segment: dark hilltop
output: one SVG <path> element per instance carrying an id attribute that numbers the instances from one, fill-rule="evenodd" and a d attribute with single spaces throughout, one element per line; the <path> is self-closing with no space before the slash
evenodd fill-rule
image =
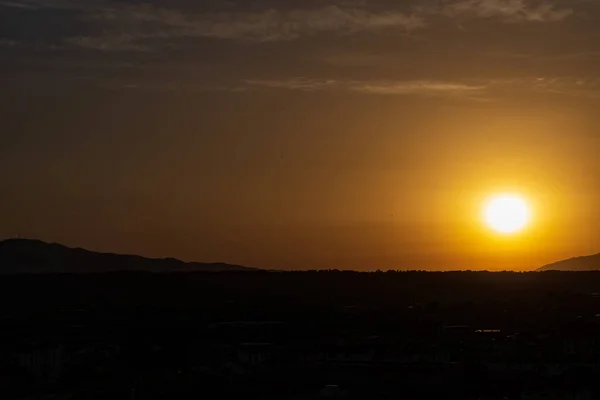
<path id="1" fill-rule="evenodd" d="M 538 269 L 537 271 L 583 271 L 596 271 L 600 270 L 600 253 L 595 255 L 578 257 L 560 261 L 555 263 L 549 264 Z"/>
<path id="2" fill-rule="evenodd" d="M 186 262 L 173 258 L 153 259 L 135 255 L 125 255 L 95 252 L 79 248 L 70 248 L 59 244 L 27 239 L 8 239 L 0 242 L 0 274 L 11 274 L 32 273 L 43 274 L 66 273 L 96 273 L 128 271 L 153 272 L 157 273 L 178 272 L 221 272 L 244 271 L 258 271 L 258 269 L 222 263 L 208 263 Z"/>

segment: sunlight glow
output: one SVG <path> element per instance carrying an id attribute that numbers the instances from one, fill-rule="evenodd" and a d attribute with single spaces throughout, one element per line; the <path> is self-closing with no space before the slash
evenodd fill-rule
<path id="1" fill-rule="evenodd" d="M 531 217 L 530 207 L 526 201 L 521 197 L 517 195 L 495 195 L 486 202 L 484 209 L 484 220 L 488 227 L 501 234 L 514 234 L 524 229 L 529 224 Z"/>

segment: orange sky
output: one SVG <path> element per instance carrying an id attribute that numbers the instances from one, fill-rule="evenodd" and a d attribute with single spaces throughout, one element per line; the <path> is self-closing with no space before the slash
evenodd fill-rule
<path id="1" fill-rule="evenodd" d="M 336 2 L 260 1 L 252 3 L 232 1 L 180 2 L 127 6 L 105 0 L 90 5 L 54 0 L 0 2 L 0 106 L 0 141 L 0 237 L 19 235 L 97 250 L 285 269 L 329 268 L 350 269 L 532 269 L 563 258 L 600 252 L 600 174 L 599 65 L 597 46 L 599 5 L 591 2 L 481 0 Z M 532 205 L 534 219 L 526 231 L 511 237 L 499 237 L 481 223 L 481 205 L 489 195 L 506 192 L 520 192 Z"/>

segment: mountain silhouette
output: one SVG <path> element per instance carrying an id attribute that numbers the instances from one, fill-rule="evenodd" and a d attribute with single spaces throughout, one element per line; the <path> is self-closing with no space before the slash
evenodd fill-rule
<path id="1" fill-rule="evenodd" d="M 125 271 L 163 272 L 188 272 L 199 271 L 206 272 L 257 271 L 257 269 L 221 263 L 204 263 L 186 262 L 172 258 L 153 259 L 135 255 L 124 255 L 108 253 L 100 253 L 78 248 L 70 248 L 60 244 L 26 239 L 8 239 L 0 242 L 0 274 L 39 273 L 95 273 Z"/>
<path id="2" fill-rule="evenodd" d="M 600 270 L 600 254 L 595 255 L 587 256 L 573 258 L 569 259 L 546 265 L 538 269 L 537 271 L 593 271 Z"/>

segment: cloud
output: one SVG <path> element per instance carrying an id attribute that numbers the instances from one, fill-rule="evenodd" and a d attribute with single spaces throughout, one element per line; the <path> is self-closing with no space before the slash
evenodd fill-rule
<path id="1" fill-rule="evenodd" d="M 222 39 L 240 39 L 263 42 L 289 40 L 325 32 L 341 34 L 347 34 L 362 31 L 376 31 L 384 29 L 398 29 L 407 32 L 422 28 L 426 25 L 421 18 L 396 11 L 371 12 L 361 9 L 332 6 L 309 10 L 297 10 L 283 11 L 272 9 L 259 12 L 217 13 L 185 14 L 177 10 L 173 10 L 146 5 L 138 5 L 118 8 L 106 8 L 92 15 L 91 19 L 120 27 L 130 27 L 149 36 L 153 34 L 145 31 L 151 29 L 160 31 L 159 36 L 168 37 L 202 37 Z"/>
<path id="2" fill-rule="evenodd" d="M 112 51 L 149 51 L 151 48 L 136 42 L 140 39 L 138 36 L 126 34 L 119 35 L 109 35 L 97 37 L 83 36 L 74 37 L 65 39 L 65 43 L 86 49 Z"/>
<path id="3" fill-rule="evenodd" d="M 482 18 L 486 19 L 495 18 L 505 22 L 552 22 L 561 21 L 573 14 L 573 10 L 566 8 L 558 8 L 550 2 L 546 1 L 537 2 L 524 0 L 460 0 L 446 4 L 437 10 L 442 14 L 451 17 Z"/>
<path id="4" fill-rule="evenodd" d="M 14 47 L 19 45 L 19 42 L 14 40 L 8 39 L 0 38 L 0 47 Z"/>
<path id="5" fill-rule="evenodd" d="M 68 43 L 98 50 L 126 50 L 128 46 L 133 50 L 139 50 L 135 44 L 136 40 L 156 38 L 171 39 L 194 37 L 259 42 L 287 41 L 324 33 L 343 35 L 365 32 L 395 31 L 404 34 L 427 28 L 429 16 L 440 15 L 450 18 L 473 18 L 496 19 L 502 22 L 553 22 L 567 18 L 573 11 L 569 9 L 559 8 L 545 0 L 534 3 L 527 0 L 442 0 L 441 4 L 405 9 L 371 10 L 359 5 L 331 5 L 319 8 L 286 10 L 273 8 L 260 11 L 185 13 L 179 10 L 159 7 L 149 4 L 119 5 L 115 3 L 108 3 L 100 7 L 91 2 L 84 13 L 87 22 L 95 23 L 104 32 L 100 37 L 68 38 Z M 29 4 L 36 7 L 47 6 L 75 7 L 81 4 L 68 0 L 30 0 L 19 4 Z M 127 44 L 118 37 L 128 35 Z"/>
<path id="6" fill-rule="evenodd" d="M 186 93 L 213 92 L 222 92 L 239 93 L 266 90 L 276 90 L 309 93 L 327 93 L 345 95 L 352 93 L 368 96 L 410 96 L 428 98 L 460 99 L 477 102 L 491 102 L 517 98 L 521 99 L 528 96 L 557 97 L 567 97 L 596 100 L 600 98 L 600 78 L 574 76 L 570 77 L 548 76 L 489 79 L 485 80 L 436 80 L 432 79 L 410 80 L 387 80 L 369 79 L 357 80 L 323 79 L 304 77 L 299 77 L 276 79 L 251 79 L 239 81 L 224 80 L 215 82 L 204 82 L 196 80 L 164 79 L 147 80 L 134 77 L 104 77 L 100 79 L 93 79 L 88 76 L 70 76 L 62 79 L 84 80 L 90 85 L 98 85 L 116 90 L 152 91 Z"/>
<path id="7" fill-rule="evenodd" d="M 101 0 L 91 0 L 87 1 L 75 0 L 23 0 L 21 1 L 0 1 L 0 6 L 15 8 L 20 8 L 34 10 L 52 9 L 61 10 L 88 10 L 97 9 L 102 6 Z"/>
<path id="8" fill-rule="evenodd" d="M 35 6 L 30 4 L 18 2 L 6 1 L 0 1 L 0 7 L 17 8 L 32 9 L 36 9 L 39 8 Z"/>
<path id="9" fill-rule="evenodd" d="M 570 77 L 559 76 L 553 77 L 525 77 L 519 78 L 490 80 L 488 83 L 488 90 L 497 98 L 509 96 L 520 96 L 523 94 L 535 94 L 545 96 L 543 97 L 553 96 L 566 97 L 564 96 L 586 99 L 600 99 L 600 79 L 591 77 L 578 77 L 574 76 Z"/>
<path id="10" fill-rule="evenodd" d="M 0 0 L 0 8 L 17 8 L 40 14 L 44 10 L 64 11 L 56 16 L 68 19 L 61 25 L 82 29 L 61 39 L 68 45 L 98 50 L 141 51 L 168 41 L 190 38 L 206 38 L 260 43 L 264 42 L 287 41 L 324 34 L 340 36 L 367 32 L 372 33 L 390 32 L 415 37 L 414 33 L 423 31 L 441 18 L 457 19 L 459 24 L 461 19 L 492 19 L 498 22 L 550 22 L 561 21 L 573 14 L 573 10 L 557 6 L 550 0 L 430 0 L 424 6 L 425 0 L 412 0 L 402 6 L 390 5 L 386 8 L 359 1 L 334 2 L 330 5 L 304 8 L 287 8 L 283 5 L 264 9 L 244 7 L 241 3 L 219 2 L 220 9 L 229 11 L 202 11 L 160 7 L 150 3 L 131 3 L 109 0 Z M 332 62 L 353 63 L 357 61 L 340 59 Z M 79 23 L 72 23 L 72 18 L 77 18 Z"/>
<path id="11" fill-rule="evenodd" d="M 358 83 L 350 86 L 352 90 L 366 93 L 400 95 L 459 95 L 457 96 L 480 92 L 486 89 L 486 86 L 478 85 L 470 85 L 462 83 L 438 81 L 414 81 L 392 82 Z"/>
<path id="12" fill-rule="evenodd" d="M 473 85 L 457 82 L 434 81 L 424 80 L 402 81 L 381 81 L 377 80 L 357 81 L 348 81 L 326 80 L 303 78 L 292 78 L 285 80 L 249 80 L 245 81 L 246 85 L 276 89 L 284 89 L 306 91 L 317 91 L 332 90 L 356 92 L 369 94 L 390 95 L 451 96 L 460 96 L 477 94 L 485 90 L 487 86 L 481 85 Z"/>
<path id="13" fill-rule="evenodd" d="M 352 92 L 376 95 L 392 95 L 465 98 L 471 100 L 486 101 L 525 94 L 557 95 L 595 99 L 600 98 L 600 79 L 596 78 L 574 77 L 529 77 L 527 78 L 499 79 L 494 80 L 465 82 L 455 81 L 420 80 L 389 80 L 385 81 L 377 80 L 351 80 L 347 81 L 304 78 L 294 78 L 278 80 L 248 80 L 243 83 L 250 87 L 269 89 L 282 89 L 309 92 L 323 91 L 342 92 Z"/>
<path id="14" fill-rule="evenodd" d="M 88 22 L 96 22 L 104 33 L 98 37 L 86 36 L 65 39 L 68 44 L 100 50 L 124 50 L 127 46 L 136 51 L 135 41 L 153 38 L 172 39 L 192 37 L 237 40 L 256 42 L 287 41 L 323 33 L 343 35 L 367 31 L 372 32 L 395 29 L 405 33 L 423 28 L 427 25 L 420 17 L 397 11 L 385 11 L 373 12 L 362 9 L 331 6 L 307 10 L 301 9 L 285 11 L 271 9 L 258 12 L 229 12 L 189 14 L 176 10 L 157 7 L 150 5 L 131 5 L 133 6 L 102 7 L 86 13 L 85 18 Z M 123 40 L 124 35 L 128 40 Z"/>
<path id="15" fill-rule="evenodd" d="M 510 52 L 489 52 L 488 55 L 495 58 L 502 59 L 529 60 L 555 61 L 558 60 L 574 60 L 600 57 L 600 51 L 581 51 L 579 52 L 560 53 L 550 54 L 520 53 Z"/>
<path id="16" fill-rule="evenodd" d="M 538 77 L 532 83 L 533 90 L 544 93 L 565 95 L 569 96 L 578 97 L 594 98 L 595 99 L 600 98 L 600 80 L 596 78 L 574 77 Z"/>

